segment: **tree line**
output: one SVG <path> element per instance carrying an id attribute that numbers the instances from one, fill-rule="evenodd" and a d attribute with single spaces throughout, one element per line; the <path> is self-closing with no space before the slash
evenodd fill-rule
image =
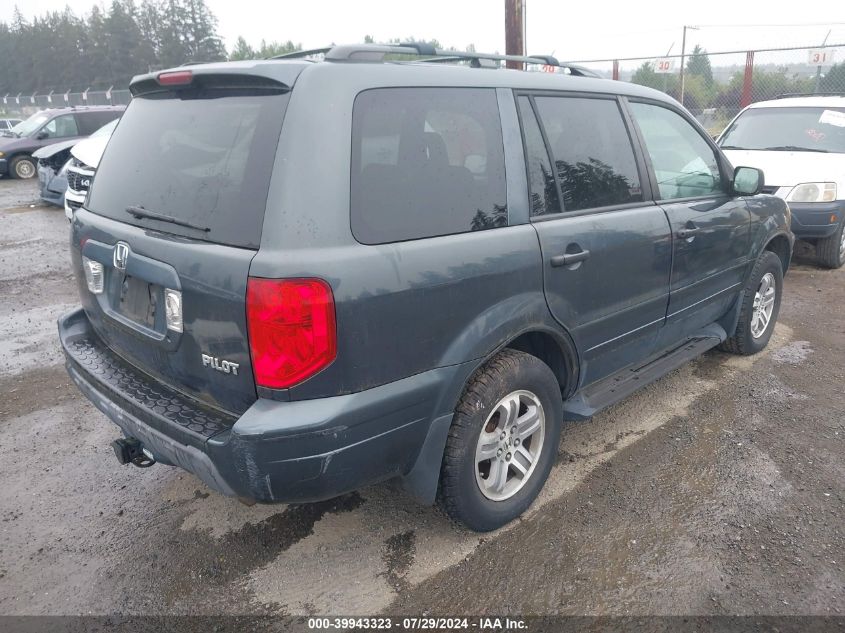
<path id="1" fill-rule="evenodd" d="M 86 15 L 78 15 L 69 8 L 26 19 L 16 5 L 11 21 L 0 23 L 0 95 L 51 91 L 117 88 L 126 88 L 134 75 L 190 62 L 269 57 L 302 48 L 292 42 L 263 42 L 254 49 L 242 38 L 238 39 L 230 55 L 217 31 L 217 19 L 203 0 L 113 0 L 104 9 L 95 4 Z"/>
<path id="2" fill-rule="evenodd" d="M 301 44 L 293 41 L 262 41 L 255 47 L 240 36 L 228 52 L 217 30 L 218 20 L 203 0 L 112 0 L 107 6 L 94 5 L 87 14 L 78 15 L 69 8 L 26 19 L 16 5 L 11 21 L 0 23 L 0 96 L 50 92 L 81 91 L 85 89 L 126 88 L 134 75 L 193 62 L 208 62 L 229 60 L 262 59 L 301 50 Z M 368 34 L 363 41 L 372 43 L 375 39 Z M 428 41 L 437 47 L 443 48 L 435 39 Z M 398 43 L 401 39 L 395 38 L 388 43 Z"/>

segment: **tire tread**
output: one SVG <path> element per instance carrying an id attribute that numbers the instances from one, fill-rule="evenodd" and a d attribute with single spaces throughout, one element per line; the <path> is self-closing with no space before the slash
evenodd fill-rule
<path id="1" fill-rule="evenodd" d="M 750 322 L 749 313 L 753 308 L 753 298 L 750 302 L 747 297 L 756 293 L 759 280 L 762 276 L 762 270 L 775 262 L 779 268 L 781 264 L 780 258 L 774 253 L 770 251 L 764 251 L 756 261 L 742 295 L 742 306 L 734 335 L 728 338 L 718 346 L 719 350 L 737 355 L 749 355 L 755 353 L 749 344 L 750 336 Z"/>
<path id="2" fill-rule="evenodd" d="M 457 406 L 448 435 L 442 463 L 437 496 L 438 503 L 454 523 L 479 531 L 488 531 L 502 525 L 494 519 L 480 517 L 469 511 L 465 479 L 461 477 L 461 469 L 464 468 L 468 447 L 473 445 L 475 434 L 478 430 L 478 418 L 479 404 L 506 385 L 509 379 L 528 366 L 542 365 L 557 386 L 557 382 L 548 366 L 536 356 L 506 347 L 480 367 L 468 380 Z M 554 443 L 559 435 L 559 425 L 558 432 L 553 433 L 546 439 Z M 549 415 L 557 415 L 550 410 Z"/>
<path id="3" fill-rule="evenodd" d="M 842 234 L 845 229 L 845 219 L 838 229 L 832 236 L 819 240 L 816 245 L 816 253 L 819 263 L 823 266 L 830 269 L 837 269 L 844 265 L 839 251 L 842 238 Z"/>

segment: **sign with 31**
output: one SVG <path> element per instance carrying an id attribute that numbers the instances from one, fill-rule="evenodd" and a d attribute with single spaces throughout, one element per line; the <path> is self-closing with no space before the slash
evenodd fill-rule
<path id="1" fill-rule="evenodd" d="M 809 64 L 813 66 L 830 66 L 834 64 L 834 54 L 836 49 L 811 49 L 809 52 Z"/>
<path id="2" fill-rule="evenodd" d="M 675 58 L 657 58 L 654 62 L 654 71 L 657 73 L 671 73 L 675 71 Z"/>

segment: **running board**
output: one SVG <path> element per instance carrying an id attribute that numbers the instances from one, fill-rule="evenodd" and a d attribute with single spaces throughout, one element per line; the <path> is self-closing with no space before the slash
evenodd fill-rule
<path id="1" fill-rule="evenodd" d="M 679 346 L 661 354 L 643 365 L 632 368 L 626 368 L 596 383 L 577 393 L 564 403 L 564 418 L 570 420 L 579 420 L 588 419 L 601 410 L 622 400 L 641 388 L 655 381 L 721 343 L 727 338 L 725 330 L 717 324 L 711 324 Z"/>

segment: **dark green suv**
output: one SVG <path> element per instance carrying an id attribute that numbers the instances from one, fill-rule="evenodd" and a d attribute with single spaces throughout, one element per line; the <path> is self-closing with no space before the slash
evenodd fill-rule
<path id="1" fill-rule="evenodd" d="M 393 477 L 425 503 L 439 499 L 450 514 L 475 530 L 494 530 L 526 510 L 541 489 L 555 461 L 563 420 L 586 418 L 714 346 L 749 355 L 765 347 L 774 328 L 793 243 L 786 203 L 759 193 L 763 176 L 757 169 L 734 168 L 690 115 L 667 95 L 636 85 L 594 78 L 578 67 L 547 73 L 494 69 L 503 56 L 436 52 L 421 45 L 327 48 L 321 61 L 297 58 L 191 66 L 137 77 L 132 82 L 133 99 L 105 151 L 86 203 L 72 220 L 72 253 L 82 306 L 58 322 L 69 373 L 78 386 L 124 433 L 113 445 L 120 461 L 146 467 L 158 461 L 187 469 L 224 494 L 265 502 L 319 500 Z M 519 58 L 523 63 L 556 65 L 552 58 Z"/>

